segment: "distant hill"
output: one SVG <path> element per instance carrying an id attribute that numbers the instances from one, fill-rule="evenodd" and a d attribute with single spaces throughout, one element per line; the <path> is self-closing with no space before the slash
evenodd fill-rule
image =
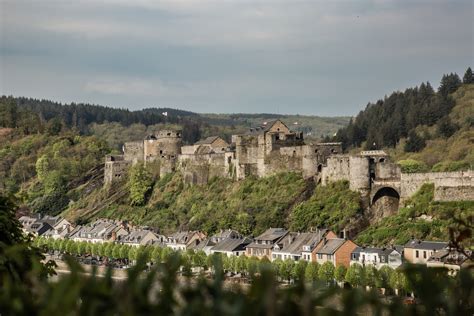
<path id="1" fill-rule="evenodd" d="M 157 129 L 167 127 L 183 129 L 183 138 L 186 143 L 192 143 L 203 137 L 214 135 L 219 135 L 230 139 L 230 134 L 244 132 L 250 127 L 260 125 L 265 121 L 276 118 L 280 118 L 291 126 L 295 130 L 302 131 L 310 138 L 319 138 L 329 135 L 333 135 L 336 131 L 349 123 L 349 117 L 328 117 L 268 114 L 203 114 L 171 108 L 149 108 L 133 111 L 126 109 L 107 107 L 98 105 L 78 103 L 64 104 L 52 101 L 20 97 L 13 97 L 1 96 L 0 101 L 0 113 L 6 113 L 0 120 L 0 127 L 24 127 L 26 133 L 33 133 L 38 131 L 49 122 L 56 120 L 65 128 L 73 128 L 84 134 L 94 133 L 92 126 L 104 125 L 106 129 L 108 124 L 117 122 L 121 128 L 124 141 L 131 140 L 127 136 L 127 128 L 133 125 L 142 125 L 141 129 L 145 131 L 153 131 Z M 130 134 L 135 137 L 135 133 L 131 130 Z M 112 127 L 118 127 L 114 123 Z"/>

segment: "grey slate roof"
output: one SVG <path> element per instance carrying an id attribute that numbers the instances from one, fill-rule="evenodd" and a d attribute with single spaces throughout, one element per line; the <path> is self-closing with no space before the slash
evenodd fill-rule
<path id="1" fill-rule="evenodd" d="M 346 241 L 345 239 L 336 238 L 332 238 L 327 240 L 326 244 L 317 251 L 318 254 L 329 254 L 331 255 L 335 253 Z"/>
<path id="2" fill-rule="evenodd" d="M 425 241 L 414 239 L 411 240 L 405 244 L 405 248 L 419 249 L 428 250 L 439 250 L 448 247 L 448 243 L 446 242 L 429 241 Z"/>
<path id="3" fill-rule="evenodd" d="M 237 239 L 233 238 L 227 238 L 215 245 L 211 250 L 213 251 L 224 252 L 239 251 L 243 251 L 247 245 L 251 243 L 251 240 L 248 238 Z"/>
<path id="4" fill-rule="evenodd" d="M 189 249 L 200 250 L 202 250 L 207 247 L 211 247 L 215 245 L 215 244 L 210 238 L 206 238 L 198 243 L 199 244 L 194 244 L 190 245 Z"/>
<path id="5" fill-rule="evenodd" d="M 317 232 L 295 233 L 291 233 L 285 237 L 287 243 L 284 243 L 282 248 L 278 250 L 274 250 L 275 252 L 296 254 L 300 254 L 303 250 L 303 246 L 309 246 L 311 250 L 316 246 L 324 235 L 325 231 Z"/>
<path id="6" fill-rule="evenodd" d="M 288 233 L 288 231 L 282 228 L 268 228 L 264 233 L 254 239 L 258 240 L 271 241 L 275 241 L 284 236 Z"/>

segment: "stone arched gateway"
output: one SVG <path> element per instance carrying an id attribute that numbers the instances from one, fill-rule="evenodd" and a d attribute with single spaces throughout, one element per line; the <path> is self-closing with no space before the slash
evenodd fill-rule
<path id="1" fill-rule="evenodd" d="M 371 214 L 377 218 L 380 218 L 392 215 L 397 213 L 399 207 L 400 201 L 400 194 L 397 189 L 389 186 L 381 186 L 372 191 L 370 203 L 371 203 Z"/>

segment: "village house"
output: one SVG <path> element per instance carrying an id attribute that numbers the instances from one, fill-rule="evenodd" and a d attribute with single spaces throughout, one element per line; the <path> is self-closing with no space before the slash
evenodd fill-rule
<path id="1" fill-rule="evenodd" d="M 84 241 L 94 243 L 112 242 L 122 238 L 124 236 L 128 235 L 128 231 L 119 223 L 111 220 L 100 219 L 95 222 L 88 225 L 78 226 L 69 234 L 68 238 L 77 241 Z"/>
<path id="2" fill-rule="evenodd" d="M 272 261 L 278 259 L 284 260 L 289 259 L 297 261 L 301 259 L 308 261 L 312 260 L 311 259 L 311 250 L 313 250 L 327 232 L 326 230 L 318 230 L 317 232 L 297 233 L 290 233 L 283 238 L 280 242 L 276 243 L 272 251 Z"/>
<path id="3" fill-rule="evenodd" d="M 20 222 L 22 226 L 22 230 L 26 233 L 31 234 L 35 236 L 41 236 L 45 234 L 48 230 L 54 229 L 52 225 L 45 221 L 41 220 L 41 217 L 38 213 L 37 217 L 35 217 L 23 216 L 19 218 L 19 222 Z"/>
<path id="4" fill-rule="evenodd" d="M 168 237 L 166 244 L 166 246 L 174 250 L 185 250 L 191 247 L 194 247 L 207 237 L 204 233 L 197 231 L 180 231 L 182 232 L 177 232 Z"/>
<path id="5" fill-rule="evenodd" d="M 319 262 L 317 263 L 322 264 L 327 261 L 331 262 L 335 266 L 344 265 L 342 266 L 348 267 L 350 266 L 351 254 L 357 246 L 357 245 L 350 240 L 339 238 L 324 238 L 318 245 L 313 253 L 312 261 Z"/>
<path id="6" fill-rule="evenodd" d="M 211 235 L 211 240 L 216 244 L 226 239 L 243 239 L 243 237 L 240 233 L 236 231 L 231 229 L 226 229 L 228 230 L 221 230 L 217 233 L 212 236 Z"/>
<path id="7" fill-rule="evenodd" d="M 445 242 L 431 241 L 423 241 L 415 239 L 411 239 L 409 242 L 405 244 L 404 251 L 404 257 L 407 262 L 419 264 L 426 264 L 429 258 L 436 252 L 447 248 L 449 244 Z"/>
<path id="8" fill-rule="evenodd" d="M 250 244 L 253 241 L 249 238 L 229 238 L 222 240 L 217 244 L 211 248 L 210 253 L 220 253 L 224 254 L 229 257 L 234 256 L 238 256 L 245 255 L 246 251 L 246 246 Z"/>
<path id="9" fill-rule="evenodd" d="M 165 236 L 160 236 L 149 230 L 139 229 L 134 230 L 130 231 L 128 235 L 121 236 L 117 241 L 119 243 L 136 247 L 141 246 L 151 245 L 165 241 Z"/>
<path id="10" fill-rule="evenodd" d="M 191 249 L 195 251 L 202 251 L 207 255 L 211 254 L 211 250 L 216 244 L 213 240 L 212 242 L 212 238 L 206 238 L 202 240 L 197 244 L 193 243 L 189 246 L 188 250 L 189 249 Z"/>
<path id="11" fill-rule="evenodd" d="M 350 264 L 359 264 L 363 266 L 372 266 L 378 269 L 384 266 L 388 266 L 394 269 L 398 268 L 402 263 L 402 253 L 398 250 L 394 248 L 380 248 L 362 247 L 358 247 L 354 249 L 351 255 L 351 259 Z"/>
<path id="12" fill-rule="evenodd" d="M 260 258 L 267 257 L 270 261 L 272 257 L 272 250 L 275 244 L 278 242 L 288 234 L 288 231 L 282 228 L 268 228 L 264 233 L 259 236 L 255 238 L 254 242 L 250 243 L 246 248 L 246 256 L 254 256 Z"/>
<path id="13" fill-rule="evenodd" d="M 43 236 L 46 237 L 56 239 L 60 238 L 60 239 L 64 238 L 72 231 L 74 227 L 73 226 L 70 222 L 63 218 L 58 216 L 59 217 L 55 217 L 53 221 L 52 219 L 50 226 L 52 223 L 52 229 L 49 230 L 45 232 Z M 50 223 L 48 220 L 46 221 Z"/>
<path id="14" fill-rule="evenodd" d="M 470 259 L 472 255 L 472 251 L 466 249 L 465 253 L 462 253 L 457 250 L 453 249 L 442 249 L 437 251 L 430 257 L 426 263 L 427 267 L 431 267 L 435 268 L 438 267 L 442 267 L 454 272 L 458 271 L 461 267 L 465 267 L 474 264 Z"/>

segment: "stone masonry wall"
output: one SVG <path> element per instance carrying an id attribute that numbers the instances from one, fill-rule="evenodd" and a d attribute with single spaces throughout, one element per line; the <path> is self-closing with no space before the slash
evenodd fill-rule
<path id="1" fill-rule="evenodd" d="M 454 195 L 452 197 L 448 197 L 440 191 L 438 194 L 439 199 L 449 198 L 451 200 L 456 199 L 460 196 L 474 194 L 469 192 L 470 191 L 474 190 L 474 171 L 461 171 L 459 172 L 447 172 L 425 173 L 416 173 L 410 174 L 402 173 L 400 186 L 401 190 L 400 194 L 401 198 L 407 198 L 413 195 L 417 191 L 419 190 L 424 183 L 433 183 L 435 186 L 435 192 L 437 187 L 449 187 L 453 189 L 443 190 Z M 458 190 L 453 188 L 459 188 Z"/>

